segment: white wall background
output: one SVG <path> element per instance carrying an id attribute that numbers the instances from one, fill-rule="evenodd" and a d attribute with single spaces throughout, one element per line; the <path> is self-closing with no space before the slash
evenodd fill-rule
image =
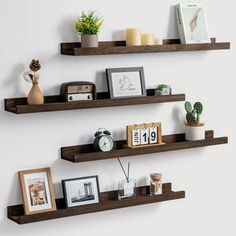
<path id="1" fill-rule="evenodd" d="M 235 235 L 236 190 L 234 185 L 236 176 L 235 165 L 235 124 L 236 114 L 234 109 L 235 93 L 235 64 L 236 54 L 234 48 L 236 42 L 235 29 L 235 0 L 218 1 L 208 0 L 202 1 L 206 6 L 211 36 L 216 36 L 220 41 L 232 41 L 232 49 L 228 51 L 197 52 L 87 57 L 75 57 L 61 56 L 59 52 L 59 44 L 64 41 L 75 41 L 77 38 L 73 30 L 73 19 L 86 9 L 97 9 L 105 20 L 100 36 L 100 40 L 122 39 L 121 30 L 127 27 L 138 26 L 148 32 L 155 32 L 157 36 L 164 38 L 176 38 L 177 34 L 173 6 L 178 2 L 171 0 L 160 1 L 148 0 L 144 2 L 121 0 L 117 2 L 104 0 L 91 1 L 73 0 L 68 1 L 48 0 L 35 1 L 29 0 L 0 0 L 0 95 L 1 99 L 0 128 L 1 159 L 0 170 L 0 236 L 80 235 L 87 236 L 98 235 L 141 235 L 156 234 L 165 236 L 174 235 L 188 236 L 207 235 Z M 230 144 L 199 149 L 141 156 L 123 159 L 123 163 L 132 162 L 132 177 L 136 178 L 140 185 L 147 183 L 149 174 L 155 171 L 163 173 L 165 182 L 172 181 L 175 190 L 186 190 L 186 199 L 144 206 L 123 209 L 20 226 L 8 220 L 6 214 L 6 206 L 22 203 L 17 173 L 20 170 L 50 166 L 57 197 L 62 197 L 60 179 L 93 175 L 99 175 L 101 191 L 115 189 L 118 180 L 124 177 L 116 160 L 109 160 L 78 164 L 73 164 L 60 159 L 59 151 L 61 146 L 81 144 L 91 142 L 93 134 L 99 127 L 105 127 L 113 132 L 115 139 L 125 138 L 125 125 L 146 122 L 159 121 L 163 123 L 163 130 L 165 134 L 183 131 L 183 103 L 123 107 L 20 115 L 15 115 L 4 111 L 3 98 L 26 96 L 31 86 L 22 79 L 22 74 L 32 58 L 40 58 L 42 65 L 40 85 L 45 95 L 58 94 L 60 83 L 75 80 L 84 80 L 95 81 L 99 91 L 106 91 L 106 82 L 103 72 L 105 68 L 114 67 L 144 66 L 147 87 L 152 87 L 159 83 L 171 83 L 175 92 L 186 93 L 189 100 L 203 102 L 205 106 L 204 120 L 208 129 L 215 129 L 217 135 L 229 135 Z"/>

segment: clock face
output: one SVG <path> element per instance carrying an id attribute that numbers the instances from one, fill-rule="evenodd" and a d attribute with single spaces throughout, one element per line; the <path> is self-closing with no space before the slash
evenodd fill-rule
<path id="1" fill-rule="evenodd" d="M 99 140 L 99 146 L 101 150 L 101 151 L 105 152 L 107 151 L 111 151 L 113 147 L 113 141 L 111 137 L 109 136 L 102 136 Z"/>

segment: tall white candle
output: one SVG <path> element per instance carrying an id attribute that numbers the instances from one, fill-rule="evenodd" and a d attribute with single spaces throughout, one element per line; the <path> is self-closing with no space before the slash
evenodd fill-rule
<path id="1" fill-rule="evenodd" d="M 128 28 L 130 29 L 126 29 L 126 46 L 140 46 L 141 44 L 141 30 L 137 28 Z"/>

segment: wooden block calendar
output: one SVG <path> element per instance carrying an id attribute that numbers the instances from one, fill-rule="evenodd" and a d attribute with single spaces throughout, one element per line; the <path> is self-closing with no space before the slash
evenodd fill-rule
<path id="1" fill-rule="evenodd" d="M 139 147 L 148 146 L 165 144 L 162 141 L 162 136 L 161 123 L 145 123 L 143 124 L 138 124 L 127 126 L 127 146 L 132 148 Z"/>

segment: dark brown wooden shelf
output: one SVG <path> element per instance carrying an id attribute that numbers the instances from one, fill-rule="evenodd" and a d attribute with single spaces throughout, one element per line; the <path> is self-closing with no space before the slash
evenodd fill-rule
<path id="1" fill-rule="evenodd" d="M 185 94 L 177 94 L 161 96 L 154 96 L 154 89 L 147 89 L 147 96 L 142 97 L 119 99 L 109 99 L 109 94 L 105 92 L 103 93 L 97 93 L 97 99 L 90 101 L 84 101 L 66 102 L 63 97 L 59 96 L 46 96 L 44 105 L 27 105 L 27 98 L 13 98 L 5 99 L 5 109 L 6 111 L 18 114 L 32 113 L 43 112 L 57 111 L 70 110 L 81 109 L 98 108 L 120 106 L 137 105 L 146 104 L 150 104 L 170 102 L 176 102 L 185 100 Z"/>
<path id="2" fill-rule="evenodd" d="M 44 213 L 31 215 L 24 215 L 23 205 L 10 206 L 7 208 L 8 214 L 8 218 L 13 221 L 19 224 L 24 224 L 50 220 L 54 219 L 67 217 L 85 214 L 98 212 L 116 209 L 129 207 L 148 204 L 178 199 L 185 198 L 185 192 L 181 191 L 175 192 L 171 190 L 171 183 L 166 183 L 168 184 L 163 184 L 163 195 L 153 196 L 149 196 L 149 186 L 139 187 L 137 189 L 137 195 L 135 198 L 123 200 L 117 200 L 118 192 L 116 191 L 112 191 L 101 193 L 101 199 L 100 203 L 70 208 L 66 208 L 64 199 L 56 199 L 57 205 L 57 210 L 53 212 Z"/>
<path id="3" fill-rule="evenodd" d="M 174 39 L 164 40 L 163 45 L 145 46 L 126 46 L 126 41 L 110 41 L 100 42 L 98 48 L 81 48 L 81 43 L 61 43 L 61 55 L 80 56 L 98 55 L 119 54 L 123 54 L 146 53 L 152 53 L 171 52 L 192 51 L 213 50 L 217 50 L 230 49 L 230 42 L 216 42 L 216 38 L 212 38 L 211 43 L 197 44 L 186 44 L 188 45 L 180 44 L 180 39 Z"/>
<path id="4" fill-rule="evenodd" d="M 192 141 L 185 141 L 185 134 L 179 134 L 169 135 L 163 136 L 163 142 L 166 143 L 162 145 L 146 146 L 148 147 L 130 148 L 126 147 L 126 140 L 118 141 L 115 142 L 116 149 L 112 151 L 108 152 L 98 152 L 94 151 L 92 144 L 82 145 L 67 147 L 61 147 L 61 158 L 68 161 L 78 163 L 78 162 L 97 161 L 95 160 L 109 159 L 119 157 L 123 157 L 141 155 L 155 153 L 165 152 L 185 149 L 189 149 L 202 147 L 215 145 L 224 144 L 228 143 L 228 137 L 222 137 L 214 138 L 214 131 L 206 131 L 206 136 L 204 140 Z"/>

